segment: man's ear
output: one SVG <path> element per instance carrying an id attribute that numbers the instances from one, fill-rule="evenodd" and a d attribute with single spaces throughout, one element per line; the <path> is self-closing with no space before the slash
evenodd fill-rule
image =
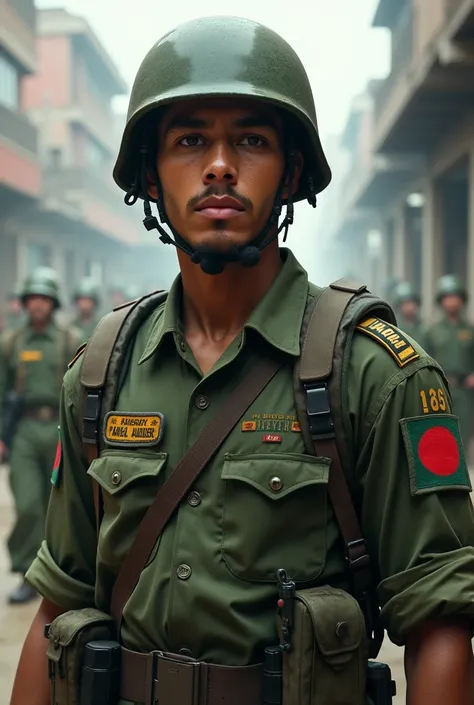
<path id="1" fill-rule="evenodd" d="M 299 188 L 300 180 L 304 165 L 304 161 L 302 153 L 299 150 L 296 154 L 294 166 L 293 171 L 292 181 L 290 185 L 287 180 L 283 193 L 283 198 L 288 198 L 289 194 L 294 195 Z"/>
<path id="2" fill-rule="evenodd" d="M 148 194 L 152 200 L 157 201 L 158 197 L 158 191 L 157 186 L 155 182 L 148 171 L 147 171 L 146 175 L 147 183 L 147 190 Z"/>

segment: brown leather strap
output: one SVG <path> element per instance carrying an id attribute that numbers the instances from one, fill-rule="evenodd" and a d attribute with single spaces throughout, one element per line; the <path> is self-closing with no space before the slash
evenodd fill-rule
<path id="1" fill-rule="evenodd" d="M 300 361 L 299 376 L 302 383 L 319 381 L 328 378 L 332 371 L 335 344 L 342 316 L 347 306 L 355 294 L 366 290 L 365 285 L 361 285 L 351 281 L 341 279 L 331 285 L 323 291 L 314 308 L 311 316 L 303 343 Z"/>
<path id="2" fill-rule="evenodd" d="M 241 383 L 227 399 L 225 403 L 177 465 L 170 476 L 159 490 L 140 525 L 132 546 L 122 565 L 113 589 L 111 603 L 111 613 L 119 630 L 124 606 L 132 593 L 144 568 L 157 539 L 183 498 L 244 413 L 278 371 L 282 363 L 268 359 L 258 361 Z"/>
<path id="3" fill-rule="evenodd" d="M 120 697 L 140 705 L 153 705 L 157 702 L 163 705 L 262 705 L 263 668 L 261 664 L 249 666 L 233 667 L 197 662 L 190 658 L 178 655 L 159 652 L 153 652 L 146 654 L 130 651 L 123 648 L 122 653 Z"/>

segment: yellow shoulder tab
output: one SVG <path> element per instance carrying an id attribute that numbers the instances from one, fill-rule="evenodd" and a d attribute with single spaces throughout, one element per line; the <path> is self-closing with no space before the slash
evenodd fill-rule
<path id="1" fill-rule="evenodd" d="M 420 357 L 409 340 L 407 340 L 399 329 L 385 322 L 378 318 L 372 317 L 363 321 L 356 326 L 356 329 L 371 337 L 380 343 L 392 356 L 396 361 L 399 367 L 403 367 L 409 363 Z"/>
<path id="2" fill-rule="evenodd" d="M 71 368 L 81 356 L 83 353 L 88 343 L 84 343 L 79 347 L 71 361 L 70 361 L 68 365 L 68 369 L 72 369 Z"/>

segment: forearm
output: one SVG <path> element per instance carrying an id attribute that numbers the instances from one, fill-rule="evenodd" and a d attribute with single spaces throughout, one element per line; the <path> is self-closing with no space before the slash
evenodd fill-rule
<path id="1" fill-rule="evenodd" d="M 405 654 L 405 666 L 407 682 L 407 705 L 447 705 L 470 705 L 472 701 L 471 680 L 472 652 L 470 630 L 464 622 L 437 622 L 433 621 L 425 625 L 409 638 Z"/>
<path id="2" fill-rule="evenodd" d="M 64 610 L 48 602 L 43 600 L 31 626 L 23 647 L 14 683 L 10 705 L 50 705 L 51 699 L 46 654 L 47 642 L 44 636 L 44 626 L 54 620 Z"/>

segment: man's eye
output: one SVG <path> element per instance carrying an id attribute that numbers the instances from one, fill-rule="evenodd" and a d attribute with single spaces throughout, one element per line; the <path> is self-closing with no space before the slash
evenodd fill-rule
<path id="1" fill-rule="evenodd" d="M 243 144 L 245 146 L 257 147 L 261 146 L 265 144 L 265 140 L 261 137 L 257 135 L 249 135 L 245 137 L 240 141 L 240 144 Z"/>
<path id="2" fill-rule="evenodd" d="M 191 135 L 183 137 L 179 140 L 179 144 L 188 147 L 192 147 L 199 146 L 204 143 L 203 142 L 202 138 L 196 135 Z"/>

